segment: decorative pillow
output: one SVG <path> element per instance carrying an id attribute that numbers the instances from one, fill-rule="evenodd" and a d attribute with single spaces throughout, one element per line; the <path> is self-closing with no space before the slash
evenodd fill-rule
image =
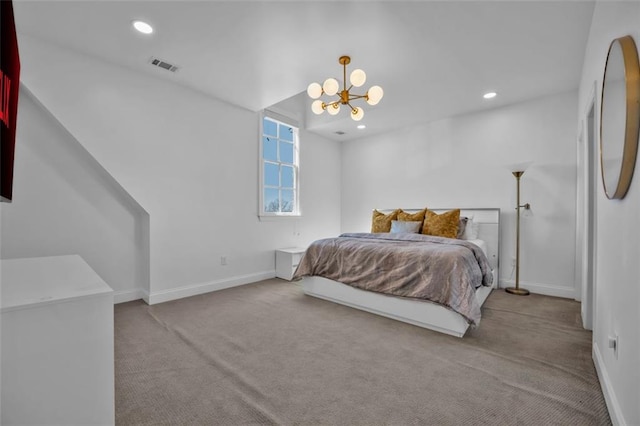
<path id="1" fill-rule="evenodd" d="M 411 213 L 405 212 L 402 210 L 399 211 L 397 220 L 400 221 L 418 221 L 422 224 L 424 220 L 426 213 L 427 209 L 426 208 L 422 210 L 415 213 Z"/>
<path id="2" fill-rule="evenodd" d="M 465 230 L 462 236 L 462 239 L 469 240 L 474 240 L 478 238 L 478 223 L 474 221 L 473 222 L 473 217 L 469 217 L 466 225 Z"/>
<path id="3" fill-rule="evenodd" d="M 372 218 L 372 222 L 371 233 L 386 233 L 390 232 L 391 228 L 391 222 L 397 219 L 398 214 L 400 210 L 398 209 L 388 214 L 385 214 L 374 209 Z"/>
<path id="4" fill-rule="evenodd" d="M 456 209 L 441 214 L 439 215 L 432 211 L 427 210 L 426 216 L 422 230 L 422 234 L 432 235 L 449 238 L 456 238 L 457 234 L 460 215 L 460 209 Z"/>
<path id="5" fill-rule="evenodd" d="M 390 233 L 419 233 L 423 223 L 422 221 L 410 221 L 392 220 L 391 224 L 391 228 Z"/>
<path id="6" fill-rule="evenodd" d="M 460 217 L 458 225 L 458 230 L 456 238 L 459 239 L 464 239 L 465 230 L 466 230 L 467 223 L 470 219 L 467 217 Z"/>

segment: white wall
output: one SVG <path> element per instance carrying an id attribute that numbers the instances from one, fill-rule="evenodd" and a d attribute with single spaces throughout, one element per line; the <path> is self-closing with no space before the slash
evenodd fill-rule
<path id="1" fill-rule="evenodd" d="M 315 238 L 334 235 L 339 231 L 340 211 L 340 149 L 338 144 L 301 132 L 301 198 L 303 217 L 297 220 L 258 221 L 258 113 L 238 108 L 185 88 L 58 47 L 38 39 L 18 34 L 21 54 L 21 80 L 65 127 L 140 204 L 150 214 L 151 280 L 151 303 L 269 277 L 275 275 L 274 248 L 308 243 Z M 221 266 L 220 256 L 228 257 L 228 265 Z"/>
<path id="2" fill-rule="evenodd" d="M 397 132 L 345 143 L 343 147 L 342 232 L 367 232 L 370 227 L 371 209 L 376 208 L 404 208 L 497 207 L 501 209 L 501 260 L 500 286 L 513 285 L 514 276 L 510 258 L 515 255 L 515 225 L 516 181 L 509 169 L 509 165 L 530 160 L 534 162 L 521 179 L 521 202 L 531 202 L 535 216 L 521 221 L 521 286 L 537 292 L 573 298 L 574 288 L 576 149 L 575 145 L 576 133 L 574 125 L 577 93 L 571 92 L 524 103 L 414 126 Z"/>
<path id="3" fill-rule="evenodd" d="M 87 152 L 34 97 L 29 91 L 21 86 L 17 126 L 13 202 L 2 206 L 1 252 L 2 259 L 78 254 L 114 289 L 116 301 L 142 297 L 142 291 L 148 290 L 149 273 L 148 260 L 148 215 L 100 166 Z"/>
<path id="4" fill-rule="evenodd" d="M 600 170 L 597 170 L 596 205 L 596 239 L 597 245 L 595 315 L 593 334 L 594 359 L 614 424 L 640 425 L 640 376 L 640 333 L 637 328 L 640 323 L 640 247 L 638 233 L 634 226 L 640 216 L 640 185 L 639 168 L 636 164 L 636 172 L 627 196 L 622 200 L 608 200 L 602 188 Z M 630 34 L 640 47 L 640 2 L 614 2 L 604 1 L 596 4 L 586 52 L 579 94 L 579 122 L 583 120 L 595 81 L 598 118 L 603 74 L 609 45 L 614 38 Z M 617 359 L 608 347 L 608 336 L 619 335 L 619 346 Z"/>

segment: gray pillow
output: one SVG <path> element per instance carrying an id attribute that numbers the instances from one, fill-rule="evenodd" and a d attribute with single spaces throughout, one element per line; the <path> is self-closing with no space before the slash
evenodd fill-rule
<path id="1" fill-rule="evenodd" d="M 402 221 L 392 220 L 391 224 L 391 228 L 390 233 L 418 233 L 423 223 L 419 221 Z"/>
<path id="2" fill-rule="evenodd" d="M 458 226 L 457 239 L 464 239 L 465 230 L 469 219 L 468 217 L 460 217 Z"/>
<path id="3" fill-rule="evenodd" d="M 473 216 L 467 218 L 467 221 L 464 232 L 461 239 L 468 240 L 473 240 L 478 238 L 478 230 L 479 224 L 473 220 Z"/>

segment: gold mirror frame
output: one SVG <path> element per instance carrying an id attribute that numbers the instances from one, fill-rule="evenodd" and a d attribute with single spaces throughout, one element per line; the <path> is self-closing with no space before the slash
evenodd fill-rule
<path id="1" fill-rule="evenodd" d="M 625 36 L 613 40 L 609 48 L 602 86 L 600 124 L 600 157 L 602 181 L 606 196 L 610 199 L 620 199 L 624 198 L 628 190 L 633 176 L 638 148 L 640 128 L 640 68 L 636 44 L 631 36 Z M 625 107 L 626 107 L 624 137 L 622 152 L 614 157 L 621 157 L 615 168 L 619 173 L 615 186 L 611 188 L 607 187 L 603 154 L 603 150 L 608 141 L 603 139 L 603 128 L 607 130 L 606 118 L 612 115 L 623 114 L 625 111 L 618 111 L 605 109 L 605 96 L 607 77 L 607 68 L 615 66 L 610 62 L 612 50 L 617 43 L 620 47 L 622 55 L 624 75 L 624 90 L 626 97 Z M 609 143 L 610 149 L 614 149 L 616 141 Z M 610 91 L 615 89 L 610 87 Z"/>

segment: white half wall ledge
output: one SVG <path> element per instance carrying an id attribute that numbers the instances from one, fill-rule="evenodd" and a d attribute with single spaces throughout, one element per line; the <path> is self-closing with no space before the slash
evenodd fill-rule
<path id="1" fill-rule="evenodd" d="M 275 269 L 272 270 L 237 276 L 209 282 L 189 285 L 150 293 L 147 302 L 150 306 L 156 304 L 188 297 L 212 292 L 222 290 L 228 288 L 249 284 L 276 277 Z"/>
<path id="2" fill-rule="evenodd" d="M 574 299 L 575 295 L 575 289 L 572 287 L 557 285 L 527 282 L 520 281 L 520 287 L 528 289 L 531 293 L 564 298 Z M 500 280 L 499 284 L 499 288 L 502 289 L 515 286 L 515 280 Z"/>
<path id="3" fill-rule="evenodd" d="M 592 352 L 592 356 L 595 366 L 598 378 L 600 382 L 603 393 L 610 417 L 613 425 L 626 425 L 629 423 L 626 423 L 609 377 L 600 351 L 598 346 L 594 341 Z"/>

